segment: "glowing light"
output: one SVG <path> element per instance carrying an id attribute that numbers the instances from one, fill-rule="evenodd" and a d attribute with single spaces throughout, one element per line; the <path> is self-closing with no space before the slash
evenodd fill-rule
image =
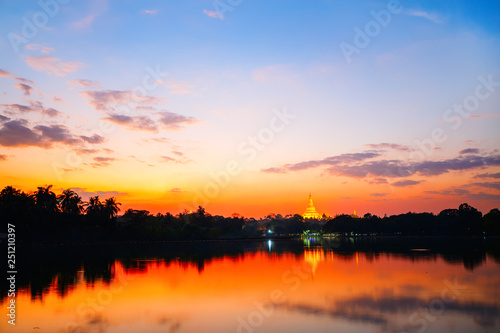
<path id="1" fill-rule="evenodd" d="M 311 193 L 309 196 L 309 204 L 306 210 L 303 215 L 304 218 L 307 219 L 320 219 L 320 215 L 316 210 L 313 203 Z"/>

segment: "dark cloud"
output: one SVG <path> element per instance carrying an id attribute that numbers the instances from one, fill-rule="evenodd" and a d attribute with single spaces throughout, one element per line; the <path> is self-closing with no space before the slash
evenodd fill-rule
<path id="1" fill-rule="evenodd" d="M 1 115 L 0 116 L 0 123 L 6 122 L 7 121 L 11 119 L 5 116 Z"/>
<path id="2" fill-rule="evenodd" d="M 373 193 L 369 195 L 372 195 L 370 196 L 379 197 L 384 197 L 388 195 L 388 193 Z"/>
<path id="3" fill-rule="evenodd" d="M 459 150 L 459 154 L 477 154 L 481 151 L 479 149 L 473 148 L 466 148 L 468 149 L 464 149 L 460 151 Z"/>
<path id="4" fill-rule="evenodd" d="M 321 160 L 314 160 L 292 164 L 285 165 L 286 169 L 293 171 L 302 170 L 306 169 L 320 166 L 325 165 L 336 165 L 340 164 L 349 163 L 360 162 L 367 159 L 371 159 L 382 155 L 378 152 L 365 152 L 361 153 L 344 154 L 328 157 Z"/>
<path id="5" fill-rule="evenodd" d="M 99 152 L 99 150 L 97 149 L 80 148 L 79 148 L 76 148 L 73 150 L 79 154 L 93 154 Z"/>
<path id="6" fill-rule="evenodd" d="M 0 161 L 4 161 L 7 160 L 7 155 L 1 154 L 0 155 Z"/>
<path id="7" fill-rule="evenodd" d="M 479 200 L 490 200 L 499 201 L 500 199 L 500 194 L 492 194 L 481 192 L 477 193 L 471 194 L 468 196 L 472 199 Z"/>
<path id="8" fill-rule="evenodd" d="M 113 106 L 120 105 L 142 105 L 140 106 L 155 104 L 160 104 L 168 101 L 163 97 L 144 96 L 132 91 L 99 90 L 101 91 L 88 91 L 80 92 L 81 95 L 89 99 L 89 104 L 99 111 L 115 111 Z"/>
<path id="9" fill-rule="evenodd" d="M 13 120 L 4 123 L 0 129 L 0 145 L 10 147 L 18 147 L 33 146 L 46 147 L 50 146 L 50 144 L 41 140 L 43 136 L 35 132 L 31 129 L 25 126 L 27 122 L 23 120 Z"/>
<path id="10" fill-rule="evenodd" d="M 273 168 L 261 169 L 261 172 L 268 173 L 286 173 L 286 170 L 282 168 L 272 167 Z"/>
<path id="11" fill-rule="evenodd" d="M 123 126 L 129 129 L 138 130 L 158 132 L 158 128 L 155 122 L 148 117 L 143 115 L 137 116 L 132 116 L 120 115 L 112 114 L 107 117 L 102 119 L 122 126 Z"/>
<path id="12" fill-rule="evenodd" d="M 493 174 L 489 173 L 485 173 L 483 174 L 479 174 L 474 176 L 473 178 L 479 179 L 480 178 L 500 178 L 500 173 L 495 173 Z"/>
<path id="13" fill-rule="evenodd" d="M 44 139 L 47 138 L 52 142 L 57 142 L 69 145 L 73 145 L 81 142 L 71 134 L 65 126 L 61 125 L 52 125 L 48 126 L 41 125 L 33 127 L 42 132 Z"/>
<path id="14" fill-rule="evenodd" d="M 496 166 L 500 165 L 500 155 L 478 156 L 480 155 L 464 154 L 459 157 L 440 161 L 423 161 L 407 162 L 399 160 L 385 160 L 365 161 L 380 156 L 379 152 L 366 152 L 354 154 L 345 154 L 326 158 L 322 160 L 315 160 L 296 163 L 262 170 L 264 172 L 281 172 L 294 171 L 323 166 L 329 166 L 326 170 L 332 175 L 356 178 L 375 177 L 374 183 L 384 183 L 386 178 L 400 178 L 407 177 L 418 174 L 424 176 L 434 176 L 443 174 L 453 171 L 463 171 L 481 167 Z"/>
<path id="15" fill-rule="evenodd" d="M 161 116 L 158 121 L 162 124 L 165 129 L 170 130 L 178 130 L 182 129 L 186 125 L 193 124 L 200 121 L 193 117 L 189 117 L 171 112 L 166 111 L 157 113 L 157 114 Z"/>
<path id="16" fill-rule="evenodd" d="M 32 128 L 28 127 L 28 121 L 21 119 L 4 122 L 0 128 L 0 145 L 10 147 L 22 147 L 33 146 L 45 148 L 49 148 L 56 144 L 60 144 L 74 146 L 82 143 L 81 139 L 73 135 L 66 126 L 57 124 L 47 126 L 43 125 L 39 125 Z"/>
<path id="17" fill-rule="evenodd" d="M 13 86 L 18 88 L 22 90 L 24 94 L 24 95 L 28 96 L 31 95 L 31 91 L 34 89 L 32 87 L 26 84 L 22 83 L 16 83 L 18 84 L 13 84 Z"/>
<path id="18" fill-rule="evenodd" d="M 481 182 L 479 183 L 473 183 L 470 185 L 477 186 L 486 188 L 497 189 L 495 190 L 500 190 L 500 182 Z"/>
<path id="19" fill-rule="evenodd" d="M 80 136 L 81 139 L 86 142 L 92 144 L 96 144 L 103 143 L 105 140 L 105 138 L 99 135 L 95 134 L 90 137 L 88 136 Z"/>
<path id="20" fill-rule="evenodd" d="M 45 108 L 41 102 L 32 100 L 29 106 L 25 105 L 17 104 L 1 104 L 1 105 L 7 113 L 14 114 L 18 113 L 37 112 L 46 115 L 50 117 L 55 117 L 62 114 L 62 113 L 55 109 L 51 108 Z"/>
<path id="21" fill-rule="evenodd" d="M 161 158 L 163 162 L 176 162 L 176 159 L 166 156 L 160 156 L 160 158 Z"/>
<path id="22" fill-rule="evenodd" d="M 409 152 L 414 151 L 414 149 L 410 147 L 392 143 L 382 143 L 378 144 L 365 144 L 364 146 L 369 148 L 376 149 L 389 149 L 393 150 Z"/>
<path id="23" fill-rule="evenodd" d="M 402 181 L 393 182 L 391 185 L 398 187 L 403 187 L 416 185 L 421 183 L 423 181 L 405 180 L 400 180 Z"/>

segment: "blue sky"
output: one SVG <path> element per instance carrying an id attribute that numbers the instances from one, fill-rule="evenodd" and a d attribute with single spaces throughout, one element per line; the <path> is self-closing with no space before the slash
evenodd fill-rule
<path id="1" fill-rule="evenodd" d="M 434 129 L 441 128 L 448 138 L 424 157 L 431 162 L 462 158 L 459 152 L 471 147 L 481 157 L 498 154 L 500 93 L 493 91 L 457 128 L 442 118 L 446 111 L 475 92 L 480 77 L 500 81 L 499 1 L 493 1 L 194 1 L 67 1 L 34 36 L 26 36 L 16 53 L 7 36 L 23 36 L 23 26 L 44 11 L 37 2 L 2 1 L 0 5 L 0 68 L 4 73 L 0 80 L 0 113 L 5 117 L 3 134 L 14 135 L 5 123 L 20 120 L 45 144 L 3 139 L 1 155 L 5 157 L 0 165 L 5 183 L 27 188 L 46 182 L 98 191 L 119 190 L 123 201 L 147 201 L 155 211 L 167 200 L 172 211 L 193 200 L 194 193 L 210 181 L 210 172 L 220 170 L 232 159 L 243 160 L 237 146 L 268 125 L 274 110 L 286 108 L 297 117 L 251 161 L 208 204 L 221 213 L 231 205 L 248 213 L 250 205 L 260 211 L 287 209 L 300 202 L 302 193 L 317 192 L 315 200 L 333 214 L 359 206 L 382 212 L 410 203 L 410 209 L 425 210 L 429 197 L 443 206 L 469 201 L 487 210 L 500 202 L 495 179 L 466 195 L 452 197 L 445 194 L 478 182 L 471 179 L 479 172 L 494 172 L 498 165 L 483 166 L 481 170 L 472 169 L 447 171 L 442 177 L 430 177 L 418 173 L 415 186 L 391 186 L 391 180 L 377 188 L 369 177 L 335 177 L 331 170 L 316 169 L 303 173 L 287 172 L 271 175 L 263 170 L 345 154 L 364 153 L 369 145 L 385 143 L 409 147 L 401 150 L 386 147 L 384 158 L 408 163 L 412 151 L 422 151 L 418 144 L 430 138 Z M 390 22 L 370 37 L 370 43 L 347 61 L 340 47 L 344 43 L 355 45 L 356 28 L 363 30 L 375 22 L 373 13 L 386 12 L 391 6 L 399 10 L 390 14 Z M 167 74 L 147 94 L 153 98 L 149 104 L 126 93 L 142 85 L 150 70 Z M 100 143 L 50 137 L 40 126 L 62 126 L 69 138 L 96 135 L 103 137 Z M 273 184 L 268 198 L 283 198 L 284 204 L 246 201 L 268 185 Z M 30 171 L 19 166 L 36 155 L 40 175 L 27 177 Z M 69 151 L 78 154 L 81 165 L 67 165 Z M 52 170 L 55 162 L 68 166 L 61 176 Z M 371 201 L 371 194 L 384 192 L 387 200 Z M 13 104 L 32 106 L 32 111 L 13 110 Z M 40 108 L 58 110 L 57 116 L 50 116 Z M 115 126 L 110 130 L 103 130 L 103 123 Z M 119 181 L 127 173 L 130 183 Z M 429 191 L 445 193 L 433 198 Z M 96 109 L 97 99 L 106 106 Z M 302 183 L 290 190 L 288 184 Z M 128 107 L 125 115 L 120 103 Z"/>

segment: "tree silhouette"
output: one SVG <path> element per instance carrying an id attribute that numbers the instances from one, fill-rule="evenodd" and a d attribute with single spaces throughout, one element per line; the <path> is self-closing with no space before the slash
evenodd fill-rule
<path id="1" fill-rule="evenodd" d="M 117 200 L 113 197 L 112 197 L 110 198 L 109 198 L 104 201 L 103 210 L 104 215 L 109 219 L 113 219 L 116 218 L 117 214 L 120 210 L 118 206 L 122 204 L 115 201 Z"/>
<path id="2" fill-rule="evenodd" d="M 62 212 L 65 213 L 79 215 L 83 210 L 83 202 L 81 197 L 75 192 L 70 188 L 63 191 L 61 195 L 58 196 L 58 198 Z"/>
<path id="3" fill-rule="evenodd" d="M 47 185 L 44 187 L 42 186 L 37 188 L 37 192 L 35 194 L 35 206 L 39 211 L 44 213 L 51 214 L 59 212 L 58 202 L 57 198 L 55 194 L 51 189 L 53 185 Z"/>

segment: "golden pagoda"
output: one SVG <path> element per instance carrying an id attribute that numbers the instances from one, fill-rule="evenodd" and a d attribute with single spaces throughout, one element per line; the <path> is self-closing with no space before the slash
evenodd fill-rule
<path id="1" fill-rule="evenodd" d="M 303 218 L 308 219 L 320 219 L 321 216 L 320 215 L 316 210 L 313 203 L 311 193 L 309 196 L 309 204 L 306 210 L 303 215 Z"/>

